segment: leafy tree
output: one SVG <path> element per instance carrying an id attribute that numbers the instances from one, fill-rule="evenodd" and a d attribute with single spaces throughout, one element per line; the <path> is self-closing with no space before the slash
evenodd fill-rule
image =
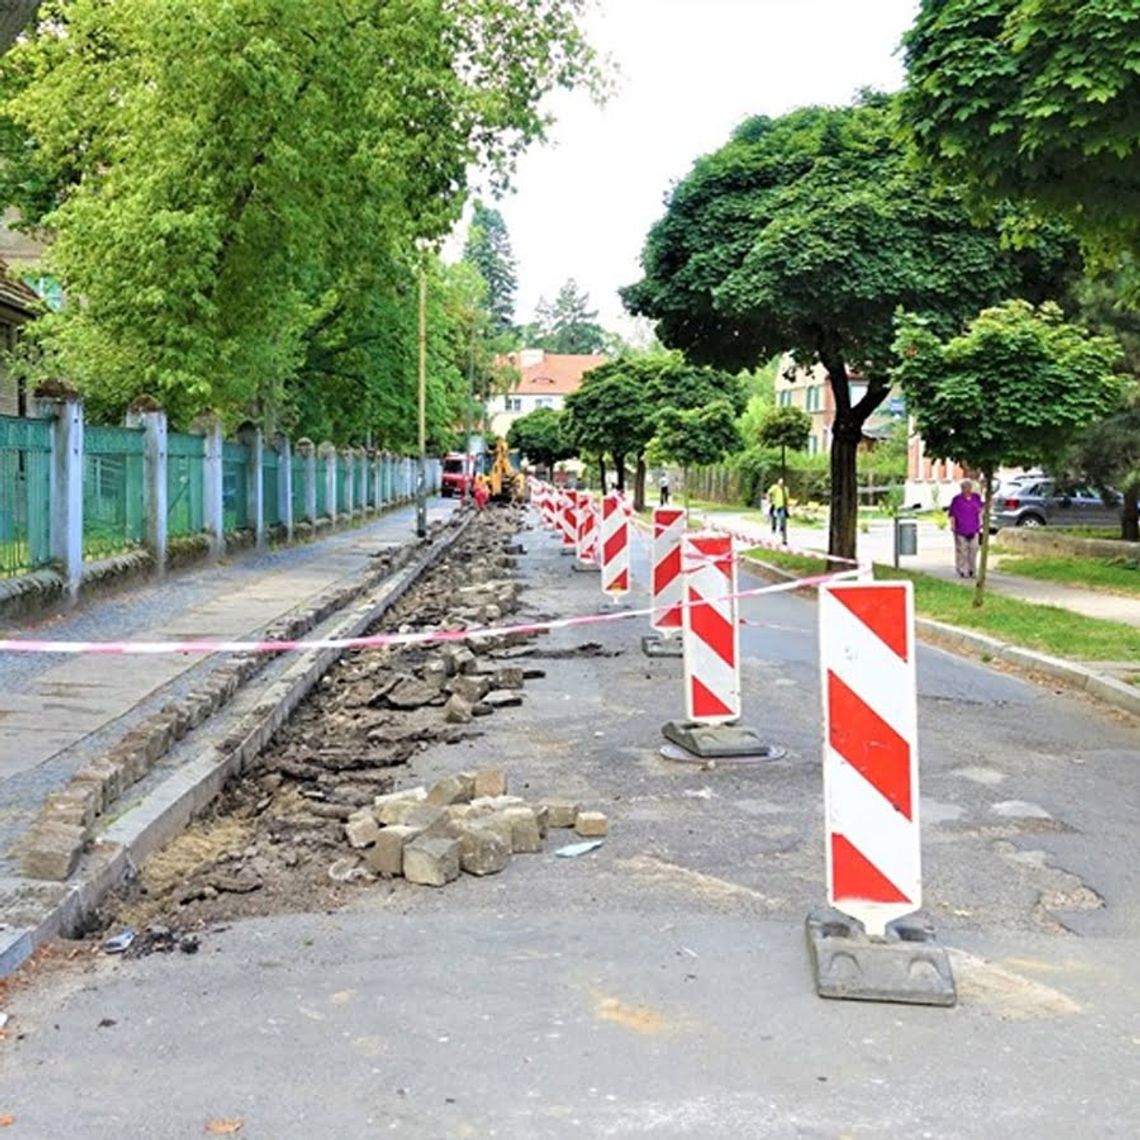
<path id="1" fill-rule="evenodd" d="M 547 408 L 540 408 L 516 420 L 511 424 L 507 438 L 508 444 L 536 464 L 552 471 L 555 463 L 561 460 L 571 458 L 575 453 L 574 448 L 567 443 L 563 429 L 565 413 Z"/>
<path id="2" fill-rule="evenodd" d="M 621 292 L 629 309 L 656 320 L 659 338 L 698 361 L 732 369 L 747 368 L 789 349 L 801 365 L 824 364 L 836 408 L 832 434 L 830 552 L 838 557 L 854 558 L 857 516 L 856 460 L 864 423 L 889 393 L 894 315 L 899 306 L 927 315 L 937 332 L 948 336 L 981 308 L 1014 294 L 1039 302 L 1061 289 L 1075 261 L 1073 246 L 1046 228 L 1031 248 L 1008 249 L 996 224 L 977 229 L 954 194 L 937 188 L 930 174 L 914 167 L 898 140 L 891 105 L 884 97 L 870 96 L 846 109 L 808 107 L 777 119 L 757 116 L 740 127 L 722 149 L 699 160 L 669 198 L 665 216 L 651 230 L 642 253 L 643 280 Z M 855 402 L 849 382 L 853 371 L 866 381 L 865 393 Z"/>
<path id="3" fill-rule="evenodd" d="M 581 291 L 574 279 L 569 279 L 562 287 L 552 304 L 540 298 L 536 310 L 535 320 L 527 331 L 528 346 L 559 354 L 584 355 L 603 352 L 607 343 L 607 335 L 597 321 L 598 311 L 590 308 L 588 293 Z"/>
<path id="4" fill-rule="evenodd" d="M 487 306 L 490 313 L 492 330 L 496 333 L 510 332 L 514 327 L 514 310 L 517 285 L 517 269 L 505 223 L 499 211 L 476 201 L 464 251 L 464 260 L 473 265 L 487 285 Z"/>
<path id="5" fill-rule="evenodd" d="M 760 425 L 757 438 L 764 447 L 780 448 L 782 474 L 786 482 L 786 450 L 801 451 L 806 450 L 811 429 L 811 418 L 804 410 L 793 405 L 771 407 Z"/>
<path id="6" fill-rule="evenodd" d="M 659 416 L 657 437 L 660 448 L 665 457 L 682 466 L 686 509 L 689 503 L 688 472 L 690 467 L 715 464 L 740 447 L 740 439 L 736 423 L 737 411 L 728 400 L 719 399 L 702 406 L 683 410 L 672 408 L 665 408 Z"/>
<path id="7" fill-rule="evenodd" d="M 97 407 L 113 411 L 145 391 L 163 400 L 177 425 L 210 406 L 236 420 L 254 414 L 272 423 L 288 413 L 298 377 L 312 378 L 303 403 L 322 402 L 315 376 L 339 374 L 349 355 L 357 358 L 338 395 L 354 392 L 366 358 L 374 405 L 397 417 L 376 428 L 399 433 L 408 408 L 387 403 L 386 387 L 405 362 L 377 320 L 406 315 L 420 260 L 417 243 L 442 241 L 463 209 L 469 168 L 482 165 L 495 186 L 507 182 L 519 152 L 545 132 L 547 117 L 538 105 L 552 87 L 595 83 L 593 57 L 577 26 L 580 0 L 453 0 L 446 5 L 410 0 L 355 0 L 309 5 L 274 0 L 45 0 L 36 29 L 0 60 L 0 198 L 55 234 L 47 267 L 81 303 L 42 317 L 34 329 L 42 370 L 74 380 Z"/>
<path id="8" fill-rule="evenodd" d="M 904 40 L 908 79 L 901 110 L 920 154 L 947 179 L 967 181 L 976 198 L 993 205 L 1005 199 L 1028 199 L 1043 211 L 1060 214 L 1096 246 L 1113 251 L 1140 249 L 1140 0 L 923 0 L 915 25 Z"/>
<path id="9" fill-rule="evenodd" d="M 1140 387 L 1134 383 L 1128 396 L 1119 410 L 1092 424 L 1077 441 L 1072 459 L 1072 467 L 1102 493 L 1111 490 L 1122 493 L 1123 499 L 1121 538 L 1126 541 L 1140 542 Z"/>
<path id="10" fill-rule="evenodd" d="M 682 410 L 702 407 L 718 400 L 727 401 L 737 415 L 742 411 L 747 397 L 745 387 L 739 377 L 710 368 L 690 365 L 677 353 L 647 353 L 614 360 L 587 373 L 579 390 L 567 398 L 568 436 L 582 450 L 612 455 L 618 471 L 619 487 L 624 490 L 624 468 L 627 457 L 633 456 L 636 464 L 635 507 L 643 509 L 645 500 L 646 448 L 657 432 L 659 416 L 666 407 Z"/>
<path id="11" fill-rule="evenodd" d="M 1051 302 L 1036 308 L 1023 301 L 1012 301 L 981 312 L 964 333 L 941 340 L 926 319 L 910 314 L 901 319 L 895 346 L 900 362 L 894 373 L 905 390 L 922 435 L 933 453 L 948 456 L 982 473 L 985 490 L 982 555 L 974 603 L 982 605 L 988 558 L 988 539 L 995 471 L 1005 463 L 1029 467 L 1055 461 L 1077 433 L 1118 404 L 1122 379 L 1112 370 L 1120 350 L 1110 338 L 1090 336 L 1083 328 L 1064 322 L 1060 308 Z"/>

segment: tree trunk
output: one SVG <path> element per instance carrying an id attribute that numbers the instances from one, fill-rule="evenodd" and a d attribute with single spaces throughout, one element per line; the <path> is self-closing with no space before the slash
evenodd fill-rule
<path id="1" fill-rule="evenodd" d="M 1140 488 L 1134 488 L 1125 492 L 1122 517 L 1122 540 L 1136 542 L 1140 541 Z"/>
<path id="2" fill-rule="evenodd" d="M 788 482 L 787 479 L 786 454 L 786 444 L 781 443 L 781 477 L 783 478 L 786 494 Z"/>
<path id="3" fill-rule="evenodd" d="M 833 426 L 830 460 L 830 495 L 829 554 L 835 559 L 856 560 L 858 498 L 857 493 L 856 459 L 862 429 L 859 423 L 841 425 L 838 416 Z"/>
<path id="4" fill-rule="evenodd" d="M 636 460 L 636 465 L 634 495 L 634 511 L 642 511 L 646 510 L 646 477 L 647 473 L 644 453 L 639 453 Z"/>
<path id="5" fill-rule="evenodd" d="M 604 453 L 599 455 L 598 463 L 601 491 L 604 496 L 607 490 L 606 481 L 606 465 Z"/>
<path id="6" fill-rule="evenodd" d="M 992 471 L 983 471 L 982 477 L 985 481 L 984 509 L 983 513 L 979 564 L 973 601 L 973 607 L 981 607 L 984 602 L 984 590 L 987 573 L 990 538 L 990 522 L 992 506 L 994 474 Z"/>
<path id="7" fill-rule="evenodd" d="M 683 491 L 683 504 L 687 515 L 690 505 L 689 496 L 689 484 L 688 469 L 687 465 L 682 467 Z"/>
<path id="8" fill-rule="evenodd" d="M 616 471 L 616 489 L 620 492 L 624 493 L 625 489 L 625 455 L 615 453 L 613 457 Z"/>

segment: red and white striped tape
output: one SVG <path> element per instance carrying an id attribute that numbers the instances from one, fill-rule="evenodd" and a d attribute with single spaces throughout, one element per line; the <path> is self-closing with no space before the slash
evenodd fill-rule
<path id="1" fill-rule="evenodd" d="M 687 529 L 687 513 L 681 508 L 660 507 L 653 510 L 652 571 L 652 595 L 655 609 L 650 626 L 657 631 L 669 633 L 681 630 L 683 622 L 680 606 L 683 592 L 681 558 L 682 539 Z"/>
<path id="2" fill-rule="evenodd" d="M 921 907 L 921 882 L 914 615 L 912 584 L 908 582 L 830 582 L 820 589 L 819 611 L 824 721 L 824 790 L 826 815 L 828 892 L 831 905 L 863 923 L 869 936 L 883 936 L 886 924 Z"/>
<path id="3" fill-rule="evenodd" d="M 471 627 L 460 630 L 431 630 L 392 634 L 376 634 L 350 638 L 318 638 L 302 640 L 215 640 L 139 642 L 123 641 L 73 641 L 38 639 L 0 639 L 0 653 L 86 655 L 135 655 L 242 653 L 267 654 L 321 650 L 359 650 L 426 645 L 518 633 L 542 633 L 554 630 L 652 616 L 653 607 L 510 625 Z M 842 571 L 736 592 L 735 599 L 741 599 L 786 592 L 809 586 L 853 578 L 855 571 Z"/>
<path id="4" fill-rule="evenodd" d="M 741 714 L 739 654 L 739 628 L 736 609 L 736 566 L 731 537 L 726 535 L 695 534 L 684 536 L 682 541 L 683 607 L 683 652 L 686 716 L 691 723 L 722 724 L 738 720 Z"/>
<path id="5" fill-rule="evenodd" d="M 629 516 L 623 496 L 616 492 L 611 492 L 603 497 L 601 545 L 602 591 L 612 599 L 622 596 L 630 591 L 630 535 Z"/>

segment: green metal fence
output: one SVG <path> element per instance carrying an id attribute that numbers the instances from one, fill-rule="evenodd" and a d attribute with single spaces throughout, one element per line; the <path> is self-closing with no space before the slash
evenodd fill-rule
<path id="1" fill-rule="evenodd" d="M 291 456 L 291 491 L 292 517 L 295 524 L 305 519 L 305 498 L 306 458 L 299 456 Z"/>
<path id="2" fill-rule="evenodd" d="M 167 440 L 167 529 L 169 537 L 190 536 L 202 532 L 205 528 L 204 497 L 205 438 L 199 435 L 170 433 Z"/>
<path id="3" fill-rule="evenodd" d="M 277 526 L 282 522 L 279 504 L 280 456 L 273 447 L 265 447 L 262 451 L 262 462 L 263 518 L 265 526 Z"/>
<path id="4" fill-rule="evenodd" d="M 51 430 L 50 421 L 19 419 L 0 415 L 0 577 L 17 575 L 45 566 L 50 560 Z"/>
<path id="5" fill-rule="evenodd" d="M 88 426 L 84 434 L 83 506 L 83 551 L 85 559 L 104 557 L 142 545 L 144 538 L 144 431 L 140 429 Z"/>
<path id="6" fill-rule="evenodd" d="M 248 447 L 241 443 L 223 442 L 223 509 L 224 529 L 228 532 L 249 528 L 248 509 Z"/>

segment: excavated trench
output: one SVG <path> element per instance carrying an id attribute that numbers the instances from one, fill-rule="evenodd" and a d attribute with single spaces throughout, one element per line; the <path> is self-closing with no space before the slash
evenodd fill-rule
<path id="1" fill-rule="evenodd" d="M 129 929 L 135 933 L 128 955 L 175 949 L 196 951 L 201 933 L 233 919 L 271 914 L 336 909 L 364 890 L 395 890 L 398 883 L 379 879 L 346 841 L 345 821 L 407 775 L 407 761 L 433 744 L 455 744 L 478 735 L 496 708 L 519 703 L 525 680 L 544 675 L 522 647 L 535 635 L 508 633 L 449 642 L 348 654 L 332 667 L 250 769 L 226 787 L 218 801 L 176 838 L 146 861 L 126 886 L 106 899 L 92 924 L 90 937 L 101 938 Z M 453 547 L 370 632 L 454 630 L 506 624 L 519 605 L 515 537 L 523 522 L 523 511 L 514 507 L 489 510 L 475 518 Z"/>

